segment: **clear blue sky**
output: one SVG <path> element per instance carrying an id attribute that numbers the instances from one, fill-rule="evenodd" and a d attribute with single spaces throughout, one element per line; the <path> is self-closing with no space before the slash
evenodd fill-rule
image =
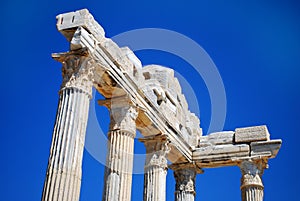
<path id="1" fill-rule="evenodd" d="M 60 64 L 51 59 L 51 53 L 68 50 L 68 43 L 56 29 L 55 15 L 88 7 L 98 22 L 105 28 L 106 36 L 110 37 L 129 30 L 141 28 L 160 28 L 172 30 L 185 35 L 200 44 L 207 52 L 217 66 L 225 87 L 227 98 L 227 114 L 224 130 L 233 130 L 237 127 L 266 124 L 273 139 L 283 138 L 283 145 L 277 157 L 269 162 L 270 166 L 263 176 L 265 187 L 265 201 L 296 201 L 300 189 L 297 161 L 299 157 L 300 104 L 300 3 L 296 1 L 231 1 L 173 1 L 107 1 L 100 3 L 100 1 L 32 1 L 5 0 L 0 2 L 1 32 L 0 30 L 1 46 L 0 88 L 1 100 L 0 193 L 0 200 L 27 201 L 40 200 L 47 164 L 61 80 Z M 236 166 L 225 168 L 205 170 L 205 174 L 197 176 L 197 200 L 213 201 L 218 200 L 240 200 L 240 171 Z M 185 77 L 196 92 L 200 108 L 201 124 L 205 132 L 207 131 L 211 114 L 209 94 L 201 77 L 197 77 L 189 64 L 174 55 L 158 51 L 141 51 L 136 54 L 144 64 L 156 63 L 171 67 Z M 94 159 L 89 153 L 84 151 L 83 176 L 81 192 L 81 200 L 86 201 L 101 200 L 103 184 L 104 166 Z M 142 200 L 143 182 L 143 175 L 134 175 L 132 200 Z M 169 170 L 167 178 L 167 200 L 174 200 L 174 184 L 173 173 Z M 99 119 L 105 130 L 108 123 L 107 114 L 101 115 L 98 110 Z M 144 147 L 136 141 L 136 153 L 144 153 Z"/>

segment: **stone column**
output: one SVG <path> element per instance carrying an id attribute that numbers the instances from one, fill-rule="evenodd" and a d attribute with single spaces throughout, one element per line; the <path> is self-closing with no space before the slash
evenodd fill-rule
<path id="1" fill-rule="evenodd" d="M 53 54 L 53 58 L 63 63 L 62 71 L 63 77 L 63 82 L 61 86 L 59 101 L 53 135 L 47 171 L 42 196 L 42 201 L 78 201 L 80 195 L 82 159 L 85 137 L 90 99 L 92 95 L 92 84 L 93 70 L 92 61 L 88 56 L 86 51 L 81 51 L 58 54 Z"/>
<path id="2" fill-rule="evenodd" d="M 168 144 L 169 142 L 165 136 L 161 135 L 159 136 L 140 139 L 141 142 L 143 142 L 146 148 L 146 158 L 144 170 L 144 201 L 166 201 L 166 186 L 167 164 L 167 154 L 169 150 Z"/>
<path id="3" fill-rule="evenodd" d="M 105 181 L 103 196 L 103 201 L 131 201 L 132 172 L 133 168 L 134 140 L 136 133 L 136 125 L 135 121 L 137 117 L 137 112 L 135 107 L 131 105 L 129 100 L 125 97 L 124 97 L 103 101 L 99 101 L 99 104 L 105 105 L 109 107 L 110 111 L 111 120 L 110 125 L 110 129 L 108 135 L 108 149 L 104 183 Z"/>
<path id="4" fill-rule="evenodd" d="M 169 167 L 174 170 L 174 176 L 176 181 L 175 188 L 175 201 L 194 201 L 196 192 L 195 191 L 195 184 L 196 174 L 199 173 L 203 173 L 203 171 L 193 163 L 181 163 L 179 164 L 173 164 Z"/>
<path id="5" fill-rule="evenodd" d="M 241 161 L 240 167 L 242 175 L 241 182 L 241 191 L 242 201 L 263 201 L 263 191 L 264 187 L 262 181 L 262 175 L 264 170 L 267 166 L 267 162 L 266 164 L 263 160 L 254 161 L 250 160 L 246 160 L 242 162 Z"/>

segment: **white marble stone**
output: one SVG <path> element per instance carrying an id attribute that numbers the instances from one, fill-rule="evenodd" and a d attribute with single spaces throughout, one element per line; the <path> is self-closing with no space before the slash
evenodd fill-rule
<path id="1" fill-rule="evenodd" d="M 216 155 L 223 154 L 238 153 L 245 152 L 249 153 L 250 152 L 250 148 L 249 145 L 245 144 L 238 144 L 234 145 L 230 144 L 226 144 L 222 145 L 216 145 L 204 147 L 198 148 L 197 147 L 193 153 L 193 157 L 209 157 L 209 155 Z"/>
<path id="2" fill-rule="evenodd" d="M 144 201 L 166 201 L 166 185 L 167 163 L 168 159 L 174 163 L 176 183 L 175 200 L 180 201 L 186 200 L 193 201 L 195 192 L 194 186 L 196 173 L 195 166 L 210 168 L 234 165 L 240 165 L 243 174 L 241 188 L 244 201 L 261 201 L 263 196 L 261 176 L 267 160 L 276 156 L 281 145 L 281 140 L 271 140 L 266 126 L 258 126 L 243 128 L 237 128 L 235 132 L 231 131 L 212 133 L 203 137 L 199 118 L 189 111 L 186 99 L 182 92 L 181 86 L 172 69 L 156 65 L 151 65 L 143 67 L 141 62 L 128 47 L 120 47 L 113 41 L 105 36 L 104 30 L 87 10 L 83 10 L 57 15 L 57 28 L 70 42 L 70 52 L 62 54 L 53 54 L 54 58 L 63 63 L 63 81 L 61 86 L 59 107 L 56 121 L 42 200 L 78 201 L 80 190 L 82 155 L 89 100 L 92 94 L 92 85 L 107 99 L 98 102 L 110 108 L 111 120 L 108 137 L 109 141 L 103 200 L 110 201 L 129 201 L 131 197 L 131 191 L 133 160 L 133 144 L 136 128 L 146 137 L 140 141 L 145 143 L 147 155 L 145 165 Z"/>
<path id="3" fill-rule="evenodd" d="M 167 162 L 167 154 L 169 153 L 170 149 L 168 145 L 169 141 L 164 137 L 166 136 L 159 136 L 140 139 L 141 142 L 143 142 L 146 148 L 146 158 L 144 172 L 144 201 L 166 201 L 166 183 L 167 167 L 168 169 Z"/>
<path id="4" fill-rule="evenodd" d="M 282 140 L 272 140 L 268 141 L 253 142 L 250 144 L 251 150 L 251 156 L 267 156 L 271 158 L 274 158 L 277 154 L 281 146 L 282 142 Z"/>
<path id="5" fill-rule="evenodd" d="M 56 16 L 57 22 L 57 28 L 69 41 L 72 39 L 74 32 L 71 31 L 75 29 L 78 27 L 84 27 L 88 29 L 93 35 L 97 37 L 98 41 L 102 39 L 105 33 L 103 28 L 97 23 L 87 9 L 84 9 L 73 12 L 66 13 Z"/>
<path id="6" fill-rule="evenodd" d="M 93 73 L 89 70 L 92 68 L 89 61 L 89 57 L 82 52 L 79 54 L 61 54 L 60 57 L 55 58 L 63 63 L 63 81 L 60 92 L 60 97 L 54 130 L 46 177 L 42 197 L 42 201 L 78 201 L 80 196 L 81 176 L 81 171 L 83 151 L 84 145 L 90 98 L 91 98 L 92 82 L 92 77 Z"/>
<path id="7" fill-rule="evenodd" d="M 263 193 L 264 187 L 262 182 L 262 178 L 261 178 L 265 168 L 267 167 L 267 164 L 262 160 L 252 161 L 254 160 L 245 160 L 240 163 L 240 167 L 242 175 L 241 182 L 241 187 L 242 201 L 263 201 Z"/>
<path id="8" fill-rule="evenodd" d="M 262 126 L 255 126 L 251 127 L 239 128 L 235 129 L 235 142 L 237 143 L 241 143 L 257 141 L 261 141 L 270 140 L 270 135 L 266 126 L 264 125 Z"/>
<path id="9" fill-rule="evenodd" d="M 232 144 L 233 144 L 234 136 L 234 132 L 232 131 L 224 131 L 220 132 L 217 132 L 209 134 L 210 135 L 202 136 L 200 139 L 200 143 L 210 143 L 212 145 Z"/>
<path id="10" fill-rule="evenodd" d="M 136 133 L 136 126 L 135 121 L 137 117 L 137 113 L 136 108 L 131 105 L 128 99 L 124 97 L 121 102 L 118 98 L 115 100 L 107 100 L 106 106 L 108 106 L 110 110 L 110 115 L 111 119 L 110 126 L 110 130 L 108 134 L 108 152 L 107 156 L 104 183 L 103 201 L 131 201 L 132 172 L 133 168 L 134 140 Z"/>
<path id="11" fill-rule="evenodd" d="M 175 187 L 175 201 L 194 201 L 196 193 L 195 186 L 196 175 L 204 172 L 198 167 L 192 163 L 180 163 L 178 164 L 174 164 L 170 165 L 170 168 L 173 169 L 174 173 L 174 177 L 176 182 Z"/>

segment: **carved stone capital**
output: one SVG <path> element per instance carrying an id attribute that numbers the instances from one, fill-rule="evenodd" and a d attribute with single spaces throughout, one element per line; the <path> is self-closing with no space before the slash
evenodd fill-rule
<path id="1" fill-rule="evenodd" d="M 132 134 L 132 137 L 135 137 L 136 129 L 136 123 L 135 121 L 138 115 L 137 108 L 133 103 L 130 98 L 126 96 L 121 96 L 123 97 L 119 97 L 110 99 L 102 100 L 98 100 L 98 104 L 106 106 L 110 111 L 110 131 L 119 130 L 126 131 Z"/>
<path id="2" fill-rule="evenodd" d="M 177 164 L 173 164 L 169 166 L 170 168 L 174 170 L 174 176 L 176 181 L 175 190 L 176 188 L 176 193 L 180 193 L 182 192 L 195 194 L 195 182 L 196 174 L 199 173 L 203 173 L 203 170 L 196 166 L 195 164 L 191 163 L 179 163 Z"/>
<path id="3" fill-rule="evenodd" d="M 94 61 L 89 55 L 88 51 L 85 49 L 79 49 L 81 50 L 72 51 L 65 53 L 58 53 L 52 54 L 52 57 L 56 60 L 62 63 L 62 71 L 63 81 L 61 86 L 61 90 L 63 90 L 67 88 L 74 88 L 82 91 L 88 94 L 91 99 L 92 95 L 92 89 L 94 76 L 94 72 L 95 68 L 94 65 Z"/>
<path id="4" fill-rule="evenodd" d="M 155 166 L 158 167 L 162 168 L 166 171 L 168 167 L 167 162 L 167 154 L 170 152 L 169 141 L 166 136 L 162 135 L 158 136 L 150 137 L 139 139 L 142 143 L 143 142 L 146 148 L 146 156 L 145 169 L 150 168 Z"/>
<path id="5" fill-rule="evenodd" d="M 239 166 L 240 166 L 241 171 L 242 175 L 241 182 L 241 189 L 249 187 L 258 187 L 262 189 L 264 188 L 261 178 L 265 168 L 267 168 L 267 163 L 261 159 L 262 160 L 255 160 L 257 161 L 251 160 L 246 160 L 241 162 Z"/>
<path id="6" fill-rule="evenodd" d="M 117 130 L 127 131 L 132 134 L 132 137 L 135 137 L 136 129 L 136 125 L 135 121 L 137 117 L 137 112 L 135 107 L 130 106 L 126 106 L 126 107 L 119 108 L 117 109 L 111 110 L 110 115 L 111 116 L 110 121 L 110 131 Z"/>

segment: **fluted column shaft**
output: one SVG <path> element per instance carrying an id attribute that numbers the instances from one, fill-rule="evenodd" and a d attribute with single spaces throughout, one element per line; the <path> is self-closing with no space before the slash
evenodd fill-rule
<path id="1" fill-rule="evenodd" d="M 167 163 L 167 153 L 169 152 L 168 141 L 163 137 L 156 137 L 149 139 L 139 139 L 145 144 L 146 150 L 146 158 L 144 172 L 144 201 L 166 201 L 166 187 Z"/>
<path id="2" fill-rule="evenodd" d="M 123 102 L 121 100 L 116 102 L 112 101 L 109 105 L 111 115 L 110 130 L 108 134 L 108 149 L 106 165 L 105 174 L 105 181 L 103 196 L 103 201 L 131 201 L 131 195 L 132 175 L 133 163 L 134 139 L 136 133 L 136 127 L 135 120 L 137 116 L 137 113 L 135 108 Z M 126 97 L 123 101 L 127 102 L 126 101 Z"/>
<path id="3" fill-rule="evenodd" d="M 176 181 L 175 188 L 175 201 L 194 201 L 196 192 L 195 191 L 195 184 L 196 174 L 199 173 L 203 173 L 203 171 L 194 164 L 190 163 L 182 163 L 178 164 L 173 164 L 169 167 L 174 170 L 174 176 Z"/>
<path id="4" fill-rule="evenodd" d="M 92 88 L 91 69 L 89 69 L 90 59 L 84 53 L 76 54 L 67 53 L 55 58 L 63 63 L 63 83 L 61 87 L 59 101 L 54 129 L 46 177 L 42 197 L 42 201 L 78 201 L 80 196 L 81 176 L 82 172 L 81 168 L 88 114 Z"/>
<path id="5" fill-rule="evenodd" d="M 241 184 L 241 191 L 242 201 L 263 201 L 263 193 L 264 187 L 262 181 L 262 176 L 263 172 L 266 167 L 266 163 L 265 163 L 261 160 L 257 161 L 253 161 L 248 160 L 244 161 L 240 164 L 240 168 L 242 173 Z"/>

